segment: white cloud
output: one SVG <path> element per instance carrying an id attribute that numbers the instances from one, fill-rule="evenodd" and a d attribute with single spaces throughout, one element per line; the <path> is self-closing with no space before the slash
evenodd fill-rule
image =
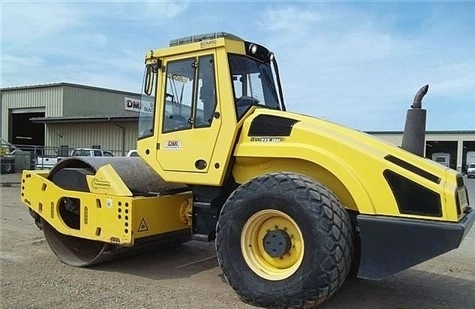
<path id="1" fill-rule="evenodd" d="M 143 24 L 152 25 L 160 24 L 169 22 L 184 12 L 185 12 L 189 5 L 185 2 L 178 2 L 144 1 L 138 2 L 132 1 L 130 2 L 126 2 L 96 3 L 91 7 L 87 9 L 82 8 L 82 10 L 90 16 L 94 15 L 100 18 L 113 19 L 120 20 L 125 23 L 135 22 Z M 107 16 L 104 16 L 105 9 L 107 12 Z"/>
<path id="2" fill-rule="evenodd" d="M 23 57 L 19 57 L 7 54 L 2 54 L 2 59 L 5 63 L 17 66 L 22 65 L 20 64 L 31 66 L 36 66 L 40 65 L 44 62 L 42 58 L 34 55 L 32 56 Z"/>
<path id="3" fill-rule="evenodd" d="M 175 18 L 186 10 L 188 6 L 188 4 L 184 2 L 164 2 L 150 1 L 150 0 L 146 2 L 146 7 L 144 10 L 149 18 L 160 19 L 162 18 L 171 19 Z"/>
<path id="4" fill-rule="evenodd" d="M 107 38 L 104 34 L 100 33 L 85 33 L 80 35 L 79 34 L 79 39 L 85 43 L 83 44 L 91 44 L 98 47 L 105 47 L 107 44 L 108 39 Z"/>
<path id="5" fill-rule="evenodd" d="M 46 36 L 51 36 L 68 28 L 78 24 L 80 21 L 80 15 L 77 11 L 73 10 L 67 5 L 63 3 L 53 2 L 55 3 L 47 2 L 40 3 L 36 2 L 29 3 L 19 2 L 7 2 L 2 4 L 3 8 L 2 14 L 3 36 L 3 41 L 11 44 L 20 45 L 23 43 L 34 41 L 39 41 Z"/>
<path id="6" fill-rule="evenodd" d="M 46 84 L 54 82 L 60 82 L 56 68 L 49 71 L 45 68 L 45 59 L 38 55 L 22 56 L 17 56 L 6 54 L 2 54 L 2 60 L 1 87 L 13 87 L 29 85 Z M 50 71 L 54 70 L 54 72 Z"/>
<path id="7" fill-rule="evenodd" d="M 430 73 L 433 77 L 433 83 L 434 93 L 438 95 L 450 93 L 451 95 L 456 96 L 463 94 L 471 93 L 473 98 L 475 96 L 475 57 L 470 61 L 463 59 L 449 63 L 443 63 L 438 66 L 434 66 Z M 475 105 L 475 100 L 473 102 Z"/>
<path id="8" fill-rule="evenodd" d="M 396 12 L 388 11 L 385 16 L 368 10 L 350 9 L 341 5 L 319 5 L 305 6 L 310 17 L 314 11 L 323 14 L 326 18 L 296 18 L 299 14 L 288 6 L 277 14 L 262 13 L 262 20 L 269 16 L 273 17 L 277 26 L 267 28 L 266 44 L 275 52 L 279 61 L 286 99 L 289 109 L 317 116 L 362 129 L 388 129 L 401 127 L 405 113 L 418 89 L 426 83 L 430 84 L 429 94 L 426 99 L 430 105 L 439 104 L 440 100 L 450 101 L 474 98 L 475 80 L 475 54 L 469 52 L 466 48 L 475 44 L 464 35 L 456 44 L 447 44 L 451 37 L 436 35 L 430 23 L 422 23 L 423 27 L 409 31 L 400 31 L 400 17 Z M 453 24 L 449 21 L 439 18 L 430 22 L 437 22 L 437 28 L 442 28 L 444 24 Z M 451 36 L 458 35 L 457 28 L 452 30 Z M 439 123 L 428 121 L 430 125 Z"/>
<path id="9" fill-rule="evenodd" d="M 286 31 L 284 32 L 294 31 L 301 32 L 309 29 L 311 25 L 323 19 L 323 15 L 319 12 L 314 10 L 310 10 L 293 5 L 288 5 L 276 8 L 274 7 L 268 9 L 264 12 L 263 17 L 261 22 L 263 26 L 272 31 Z"/>
<path id="10" fill-rule="evenodd" d="M 475 5 L 451 5 L 447 12 L 447 4 L 396 4 L 312 2 L 302 3 L 279 2 L 211 3 L 149 1 L 145 2 L 79 2 L 3 3 L 2 21 L 4 38 L 2 42 L 4 56 L 2 74 L 4 83 L 9 86 L 16 86 L 64 81 L 139 92 L 142 75 L 144 54 L 147 49 L 166 46 L 169 40 L 178 37 L 213 31 L 230 31 L 245 39 L 253 40 L 270 48 L 277 55 L 288 108 L 362 129 L 389 129 L 402 127 L 405 112 L 419 87 L 429 82 L 428 105 L 445 107 L 444 102 L 472 102 L 464 108 L 475 109 L 475 41 L 471 29 L 475 27 L 471 12 L 475 12 Z"/>

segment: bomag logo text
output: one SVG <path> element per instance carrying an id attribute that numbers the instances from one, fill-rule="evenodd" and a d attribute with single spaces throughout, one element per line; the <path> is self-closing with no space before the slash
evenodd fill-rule
<path id="1" fill-rule="evenodd" d="M 204 41 L 200 42 L 200 48 L 206 48 L 215 47 L 217 45 L 217 41 L 215 40 L 210 40 L 208 41 Z"/>

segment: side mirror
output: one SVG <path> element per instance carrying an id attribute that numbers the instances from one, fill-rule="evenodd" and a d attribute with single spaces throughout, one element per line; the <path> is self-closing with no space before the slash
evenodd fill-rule
<path id="1" fill-rule="evenodd" d="M 146 66 L 146 70 L 144 80 L 144 92 L 145 94 L 150 96 L 152 94 L 154 82 L 154 79 L 158 70 L 160 66 L 160 62 L 158 61 L 155 63 L 147 64 Z"/>

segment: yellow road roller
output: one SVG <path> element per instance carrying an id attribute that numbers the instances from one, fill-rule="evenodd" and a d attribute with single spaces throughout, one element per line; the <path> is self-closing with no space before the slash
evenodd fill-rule
<path id="1" fill-rule="evenodd" d="M 253 305 L 272 308 L 305 308 L 318 305 L 333 295 L 351 273 L 361 278 L 381 279 L 458 247 L 475 220 L 462 175 L 424 157 L 425 111 L 420 104 L 428 86 L 418 91 L 408 112 L 402 146 L 398 147 L 359 131 L 317 118 L 287 111 L 275 56 L 265 46 L 244 40 L 232 34 L 220 32 L 175 39 L 166 48 L 151 50 L 146 53 L 139 122 L 138 157 L 118 158 L 65 158 L 49 171 L 23 171 L 20 200 L 26 204 L 52 250 L 62 262 L 75 266 L 84 267 L 148 248 L 157 248 L 164 244 L 173 246 L 190 240 L 215 241 L 218 261 L 226 279 L 243 301 Z"/>

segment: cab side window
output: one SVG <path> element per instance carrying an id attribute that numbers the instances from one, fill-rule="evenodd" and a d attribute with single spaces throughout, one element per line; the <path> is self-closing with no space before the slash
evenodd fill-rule
<path id="1" fill-rule="evenodd" d="M 208 55 L 195 58 L 191 58 L 175 61 L 168 62 L 166 73 L 165 106 L 163 116 L 163 133 L 180 130 L 189 129 L 193 127 L 209 127 L 214 117 L 216 106 L 216 96 L 214 66 L 214 60 L 212 55 Z"/>
<path id="2" fill-rule="evenodd" d="M 193 58 L 176 61 L 172 61 L 167 64 L 166 77 L 166 86 L 165 105 L 163 119 L 163 132 L 167 132 L 191 128 L 192 124 L 193 83 L 196 64 L 196 60 Z"/>
<path id="3" fill-rule="evenodd" d="M 198 90 L 196 110 L 195 119 L 195 127 L 210 126 L 213 118 L 216 107 L 216 96 L 215 83 L 214 64 L 213 57 L 211 55 L 207 56 L 199 57 L 198 78 Z"/>

